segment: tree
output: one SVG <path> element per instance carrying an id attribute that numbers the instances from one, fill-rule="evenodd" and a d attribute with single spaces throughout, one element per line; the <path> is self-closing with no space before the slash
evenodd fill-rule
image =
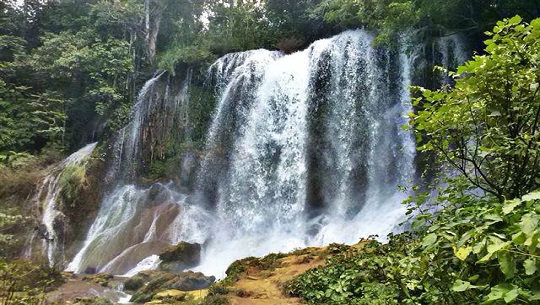
<path id="1" fill-rule="evenodd" d="M 415 106 L 424 108 L 416 114 L 411 115 L 417 135 L 423 144 L 418 149 L 425 152 L 434 152 L 442 162 L 447 162 L 464 176 L 474 186 L 496 196 L 500 200 L 518 198 L 527 193 L 540 187 L 540 55 L 540 19 L 533 20 L 531 24 L 523 23 L 520 17 L 516 16 L 508 20 L 498 22 L 486 43 L 486 55 L 476 57 L 458 69 L 457 73 L 450 73 L 455 79 L 455 87 L 446 87 L 433 91 L 421 88 L 422 96 L 415 101 Z"/>
<path id="2" fill-rule="evenodd" d="M 77 145 L 81 138 L 85 136 L 89 124 L 97 115 L 106 118 L 111 118 L 115 127 L 122 123 L 126 117 L 122 105 L 131 103 L 131 93 L 128 86 L 133 67 L 128 42 L 110 37 L 103 39 L 94 31 L 90 29 L 74 33 L 68 31 L 55 34 L 50 33 L 44 36 L 43 45 L 33 51 L 32 56 L 27 64 L 35 68 L 34 76 L 38 79 L 43 79 L 48 86 L 47 91 L 39 93 L 39 97 L 55 97 L 47 100 L 51 106 L 53 102 L 60 107 L 49 110 L 61 113 L 60 108 L 68 114 L 67 123 L 70 133 L 70 143 Z"/>
<path id="3" fill-rule="evenodd" d="M 376 31 L 378 35 L 378 41 L 389 43 L 395 40 L 395 35 L 407 29 L 414 29 L 427 31 L 432 35 L 445 35 L 456 32 L 463 32 L 469 35 L 474 34 L 482 35 L 483 31 L 492 27 L 497 20 L 519 14 L 526 16 L 527 20 L 540 16 L 540 0 L 456 0 L 450 1 L 440 0 L 324 0 L 312 12 L 313 18 L 322 18 L 328 23 L 337 25 L 342 28 L 361 27 Z"/>

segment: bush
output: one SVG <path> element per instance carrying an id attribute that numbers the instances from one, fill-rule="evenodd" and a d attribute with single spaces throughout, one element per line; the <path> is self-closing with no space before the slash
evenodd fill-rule
<path id="1" fill-rule="evenodd" d="M 42 304 L 44 297 L 44 293 L 56 288 L 64 281 L 59 271 L 46 265 L 36 265 L 31 262 L 20 260 L 10 260 L 0 259 L 0 300 L 2 300 L 4 305 L 27 304 Z"/>

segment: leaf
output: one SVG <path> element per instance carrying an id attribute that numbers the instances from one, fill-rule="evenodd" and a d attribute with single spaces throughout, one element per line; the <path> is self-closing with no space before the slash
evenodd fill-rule
<path id="1" fill-rule="evenodd" d="M 498 257 L 499 265 L 502 271 L 508 279 L 513 278 L 515 274 L 516 268 L 516 266 L 514 258 L 509 253 L 505 251 L 506 252 L 499 252 L 497 256 Z"/>
<path id="2" fill-rule="evenodd" d="M 527 275 L 533 275 L 537 270 L 536 264 L 536 260 L 535 258 L 531 258 L 526 260 L 525 260 L 523 264 L 524 266 L 526 276 Z"/>
<path id="3" fill-rule="evenodd" d="M 437 240 L 438 237 L 437 234 L 433 233 L 431 233 L 424 237 L 422 244 L 423 248 L 427 248 L 435 244 Z"/>
<path id="4" fill-rule="evenodd" d="M 538 216 L 532 213 L 528 213 L 523 216 L 520 223 L 519 224 L 520 229 L 521 228 L 522 232 L 529 236 L 529 235 L 533 234 L 533 233 L 538 225 L 539 219 L 538 221 Z"/>
<path id="5" fill-rule="evenodd" d="M 519 293 L 518 289 L 512 289 L 504 295 L 504 301 L 507 303 L 509 303 L 513 301 L 518 297 Z"/>
<path id="6" fill-rule="evenodd" d="M 521 23 L 522 19 L 519 15 L 517 15 L 513 17 L 507 22 L 511 25 L 513 25 Z"/>
<path id="7" fill-rule="evenodd" d="M 459 260 L 465 261 L 471 252 L 472 251 L 472 247 L 468 246 L 466 247 L 460 247 L 456 252 L 456 249 L 454 249 L 454 253 Z"/>
<path id="8" fill-rule="evenodd" d="M 507 283 L 503 283 L 491 288 L 490 294 L 487 297 L 487 298 L 486 302 L 490 302 L 503 299 L 510 291 L 517 289 L 517 287 L 511 284 Z"/>
<path id="9" fill-rule="evenodd" d="M 477 262 L 480 263 L 484 263 L 492 259 L 493 254 L 506 247 L 510 245 L 512 243 L 508 241 L 504 242 L 500 239 L 496 237 L 491 236 L 489 239 L 490 243 L 487 247 L 487 249 L 488 253 Z"/>
<path id="10" fill-rule="evenodd" d="M 540 191 L 536 191 L 527 194 L 522 197 L 522 201 L 526 201 L 539 200 L 540 198 Z"/>
<path id="11" fill-rule="evenodd" d="M 502 209 L 504 214 L 505 215 L 506 215 L 512 212 L 517 206 L 521 204 L 521 201 L 517 199 L 513 199 L 515 200 L 509 200 L 505 201 Z"/>
<path id="12" fill-rule="evenodd" d="M 514 234 L 512 238 L 513 243 L 518 244 L 516 245 L 520 245 L 522 244 L 527 240 L 527 236 L 522 232 L 517 232 L 519 233 Z"/>
<path id="13" fill-rule="evenodd" d="M 468 290 L 468 289 L 476 287 L 469 282 L 458 279 L 458 280 L 455 281 L 452 287 L 451 286 L 452 291 L 461 292 Z"/>

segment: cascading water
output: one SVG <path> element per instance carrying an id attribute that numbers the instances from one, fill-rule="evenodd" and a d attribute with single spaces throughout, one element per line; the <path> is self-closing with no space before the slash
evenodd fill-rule
<path id="1" fill-rule="evenodd" d="M 447 36 L 443 37 L 437 39 L 433 48 L 434 52 L 434 56 L 441 67 L 448 69 L 454 69 L 458 66 L 466 61 L 469 57 L 469 55 L 466 51 L 463 42 L 464 41 L 463 37 L 457 34 Z M 452 83 L 450 77 L 444 73 L 441 77 L 442 85 L 447 85 Z"/>
<path id="2" fill-rule="evenodd" d="M 52 266 L 61 261 L 64 254 L 62 238 L 63 232 L 59 232 L 64 216 L 57 208 L 60 194 L 62 190 L 63 186 L 60 182 L 62 175 L 68 170 L 72 170 L 74 166 L 84 168 L 85 164 L 95 148 L 97 143 L 93 143 L 87 145 L 69 156 L 57 166 L 46 176 L 34 197 L 35 204 L 39 206 L 42 211 L 42 223 L 45 229 L 44 249 L 46 249 L 49 263 Z"/>
<path id="3" fill-rule="evenodd" d="M 211 156 L 204 161 L 200 175 L 201 189 L 215 208 L 215 224 L 199 270 L 220 276 L 230 262 L 241 257 L 335 242 L 352 242 L 372 234 L 387 234 L 404 214 L 399 202 L 407 195 L 398 193 L 398 185 L 405 185 L 414 178 L 414 143 L 410 133 L 401 129 L 411 108 L 406 88 L 409 84 L 408 61 L 399 55 L 372 48 L 373 36 L 363 31 L 349 31 L 330 39 L 320 40 L 304 51 L 288 55 L 261 50 L 228 55 L 213 65 L 218 67 L 216 79 L 221 80 L 220 100 L 208 139 L 208 151 L 223 151 L 221 159 Z M 208 196 L 208 189 L 213 190 L 213 196 Z"/>
<path id="4" fill-rule="evenodd" d="M 198 227 L 205 221 L 199 221 L 206 216 L 199 207 L 185 204 L 186 195 L 179 193 L 172 183 L 154 185 L 146 190 L 129 183 L 136 179 L 142 168 L 141 161 L 148 155 L 159 153 L 157 146 L 185 115 L 188 98 L 187 85 L 192 77 L 189 70 L 180 91 L 171 89 L 170 79 L 163 80 L 163 72 L 148 81 L 141 90 L 133 110 L 131 123 L 122 130 L 112 150 L 114 155 L 106 181 L 120 181 L 104 196 L 97 216 L 88 233 L 82 248 L 68 265 L 67 270 L 79 273 L 86 272 L 108 272 L 114 274 L 123 274 L 132 270 L 149 269 L 156 265 L 157 258 L 148 256 L 158 253 L 167 246 L 183 240 L 202 243 L 204 239 L 199 237 L 197 232 L 208 230 Z M 185 129 L 183 140 L 189 140 L 189 129 Z"/>
<path id="5" fill-rule="evenodd" d="M 156 267 L 158 253 L 164 246 L 183 241 L 203 244 L 202 262 L 196 269 L 221 278 L 227 266 L 235 259 L 333 242 L 353 243 L 374 233 L 382 237 L 392 231 L 404 215 L 405 209 L 400 203 L 407 195 L 398 191 L 399 187 L 408 185 L 415 177 L 415 146 L 411 132 L 401 128 L 412 110 L 408 88 L 419 55 L 408 56 L 405 51 L 391 51 L 372 47 L 373 36 L 363 30 L 346 32 L 332 38 L 318 41 L 303 51 L 288 55 L 276 51 L 258 50 L 229 54 L 219 59 L 209 70 L 208 83 L 214 85 L 217 103 L 207 135 L 195 192 L 182 195 L 173 184 L 157 184 L 145 190 L 132 184 L 141 168 L 137 163 L 147 155 L 153 155 L 162 138 L 157 129 L 175 130 L 183 134 L 180 139 L 190 141 L 189 123 L 176 130 L 175 120 L 187 118 L 189 73 L 179 91 L 171 90 L 162 73 L 151 79 L 142 89 L 134 109 L 133 122 L 122 131 L 123 137 L 115 143 L 116 154 L 109 177 L 125 182 L 115 186 L 102 202 L 99 214 L 92 226 L 82 249 L 67 268 L 76 272 L 99 271 L 131 275 L 142 269 Z M 439 64 L 450 64 L 459 53 L 454 51 L 443 54 Z M 446 51 L 458 45 L 453 39 L 447 46 Z"/>

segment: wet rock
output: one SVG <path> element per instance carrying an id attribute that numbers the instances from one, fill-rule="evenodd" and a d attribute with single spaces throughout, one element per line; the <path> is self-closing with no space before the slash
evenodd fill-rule
<path id="1" fill-rule="evenodd" d="M 159 240 L 157 241 L 152 241 L 135 245 L 130 247 L 126 249 L 121 253 L 112 261 L 108 263 L 106 267 L 100 271 L 115 274 L 124 274 L 137 265 L 141 261 L 146 258 L 152 255 L 159 253 L 168 246 L 168 243 Z"/>
<path id="2" fill-rule="evenodd" d="M 78 297 L 80 298 L 76 298 L 74 305 L 111 305 L 114 304 L 110 301 L 106 299 L 97 297 Z"/>
<path id="3" fill-rule="evenodd" d="M 130 291 L 135 291 L 139 289 L 144 286 L 145 282 L 144 278 L 140 276 L 134 276 L 126 281 L 124 284 L 124 289 Z"/>
<path id="4" fill-rule="evenodd" d="M 199 166 L 199 162 L 198 155 L 195 151 L 188 151 L 183 153 L 181 157 L 181 162 L 180 181 L 181 185 L 187 187 L 188 190 L 190 190 L 194 183 L 196 175 L 196 170 Z"/>
<path id="5" fill-rule="evenodd" d="M 160 269 L 164 271 L 175 272 L 181 271 L 199 264 L 200 260 L 201 245 L 195 243 L 193 244 L 185 242 L 182 242 L 174 246 L 171 246 L 165 249 L 158 257 L 163 261 L 160 265 Z"/>
<path id="6" fill-rule="evenodd" d="M 113 275 L 106 273 L 100 273 L 92 275 L 87 275 L 83 277 L 83 281 L 86 281 L 95 283 L 100 285 L 104 287 L 108 287 L 109 283 L 109 280 L 113 279 L 114 277 Z"/>
<path id="7" fill-rule="evenodd" d="M 131 298 L 131 302 L 138 303 L 143 303 L 148 302 L 154 298 L 159 292 L 170 290 L 189 291 L 203 289 L 208 287 L 215 281 L 215 277 L 213 276 L 208 277 L 199 272 L 184 272 L 176 274 L 158 271 L 150 271 L 146 272 L 142 272 L 135 277 L 137 277 L 145 280 L 147 284 L 136 291 Z"/>
<path id="8" fill-rule="evenodd" d="M 170 286 L 172 289 L 176 289 L 180 290 L 185 291 L 197 290 L 207 288 L 215 282 L 215 277 L 211 276 L 207 277 L 203 273 L 197 272 L 189 271 L 181 274 L 177 281 Z"/>

